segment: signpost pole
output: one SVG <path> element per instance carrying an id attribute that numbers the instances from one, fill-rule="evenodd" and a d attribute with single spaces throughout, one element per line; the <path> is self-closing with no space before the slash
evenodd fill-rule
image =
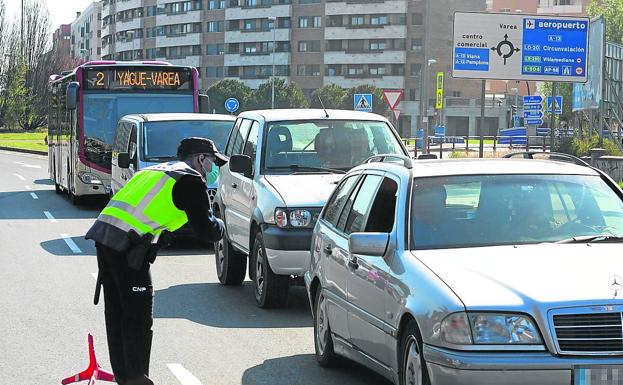
<path id="1" fill-rule="evenodd" d="M 603 80 L 601 90 L 602 92 L 599 109 L 600 113 L 599 128 L 599 147 L 602 148 L 603 146 L 604 132 L 603 133 L 604 128 L 605 120 L 604 122 L 605 115 L 605 103 L 606 91 L 605 93 L 606 86 L 606 82 L 607 81 Z M 606 39 L 607 23 L 604 19 L 603 34 L 604 38 L 602 40 L 603 46 L 602 51 L 605 55 L 606 51 Z M 606 61 L 602 59 L 602 79 L 605 79 L 606 73 Z"/>
<path id="2" fill-rule="evenodd" d="M 557 104 L 556 100 L 557 92 L 557 82 L 552 82 L 552 105 L 550 117 L 550 152 L 554 152 L 555 132 L 555 127 Z"/>
<path id="3" fill-rule="evenodd" d="M 483 79 L 481 82 L 481 110 L 480 121 L 478 126 L 479 142 L 479 158 L 484 158 L 484 136 L 483 138 L 484 133 L 485 113 L 485 104 L 486 80 Z"/>

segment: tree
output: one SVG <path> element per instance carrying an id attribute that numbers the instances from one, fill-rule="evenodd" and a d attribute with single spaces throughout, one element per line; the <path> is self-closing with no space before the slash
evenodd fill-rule
<path id="1" fill-rule="evenodd" d="M 275 108 L 307 108 L 309 104 L 302 91 L 295 83 L 291 83 L 287 84 L 283 79 L 277 78 L 275 81 Z M 270 80 L 261 84 L 257 89 L 253 91 L 249 104 L 249 109 L 253 110 L 258 109 L 267 109 L 271 108 L 272 98 L 272 84 Z"/>
<path id="2" fill-rule="evenodd" d="M 343 101 L 347 94 L 346 90 L 334 84 L 330 84 L 332 85 L 327 85 L 313 91 L 311 97 L 310 104 L 312 108 L 322 108 L 320 101 L 322 98 L 322 102 L 327 109 L 334 109 L 341 108 Z"/>
<path id="3" fill-rule="evenodd" d="M 572 118 L 572 91 L 573 87 L 572 83 L 562 83 L 557 83 L 557 87 L 556 96 L 563 96 L 563 103 L 562 114 L 558 116 L 558 120 L 565 120 L 570 121 Z M 539 94 L 543 96 L 544 102 L 545 104 L 547 101 L 547 97 L 552 95 L 552 82 L 545 82 L 540 85 L 539 90 Z M 547 121 L 549 120 L 550 114 L 546 113 L 546 109 L 547 105 L 544 105 L 543 111 L 545 114 L 544 120 Z"/>
<path id="4" fill-rule="evenodd" d="M 606 37 L 607 41 L 616 43 L 623 44 L 623 0 L 593 0 L 586 11 L 591 18 L 594 17 L 603 16 L 606 20 Z"/>
<path id="5" fill-rule="evenodd" d="M 342 109 L 350 110 L 354 110 L 354 94 L 372 94 L 372 108 L 374 113 L 384 116 L 389 116 L 389 109 L 384 99 L 383 95 L 383 91 L 379 88 L 372 85 L 361 85 L 347 90 L 346 96 L 343 99 L 341 105 Z"/>
<path id="6" fill-rule="evenodd" d="M 217 113 L 229 113 L 224 106 L 227 99 L 232 97 L 237 99 L 240 103 L 239 112 L 247 110 L 247 105 L 253 91 L 246 85 L 243 82 L 231 79 L 224 79 L 215 84 L 208 89 L 207 93 L 210 99 L 210 108 Z"/>

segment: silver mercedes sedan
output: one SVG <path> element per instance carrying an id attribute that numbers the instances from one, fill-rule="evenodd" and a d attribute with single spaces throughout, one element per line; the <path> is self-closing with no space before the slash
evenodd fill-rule
<path id="1" fill-rule="evenodd" d="M 344 357 L 366 365 L 397 384 L 470 385 L 586 385 L 623 384 L 623 192 L 608 176 L 592 168 L 560 161 L 523 159 L 413 161 L 399 156 L 378 156 L 348 173 L 337 186 L 314 229 L 311 246 L 312 258 L 305 280 L 313 313 L 317 363 L 323 366 L 334 366 Z"/>

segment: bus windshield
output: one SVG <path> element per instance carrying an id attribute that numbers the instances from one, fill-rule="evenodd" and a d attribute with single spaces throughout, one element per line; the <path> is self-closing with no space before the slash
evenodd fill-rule
<path id="1" fill-rule="evenodd" d="M 193 94 L 147 93 L 84 93 L 84 154 L 87 160 L 109 170 L 111 166 L 111 150 L 116 126 L 119 119 L 125 115 L 137 113 L 155 113 L 164 111 L 171 112 L 183 112 L 188 113 L 193 112 Z"/>
<path id="2" fill-rule="evenodd" d="M 177 148 L 181 140 L 187 137 L 202 137 L 210 139 L 214 142 L 219 151 L 223 151 L 229 133 L 233 125 L 234 121 L 188 120 L 190 121 L 170 121 L 148 122 L 144 124 L 144 149 L 143 159 L 146 161 L 164 161 L 172 159 L 176 159 Z"/>

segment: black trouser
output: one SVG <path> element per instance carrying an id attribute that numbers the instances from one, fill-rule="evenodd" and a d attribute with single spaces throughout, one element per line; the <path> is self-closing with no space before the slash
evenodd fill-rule
<path id="1" fill-rule="evenodd" d="M 153 290 L 150 272 L 150 264 L 146 261 L 140 270 L 129 269 L 126 255 L 96 243 L 99 272 L 100 279 L 104 289 L 105 311 L 105 317 L 110 360 L 117 382 L 123 385 L 130 379 L 148 375 L 152 338 L 153 312 Z"/>

